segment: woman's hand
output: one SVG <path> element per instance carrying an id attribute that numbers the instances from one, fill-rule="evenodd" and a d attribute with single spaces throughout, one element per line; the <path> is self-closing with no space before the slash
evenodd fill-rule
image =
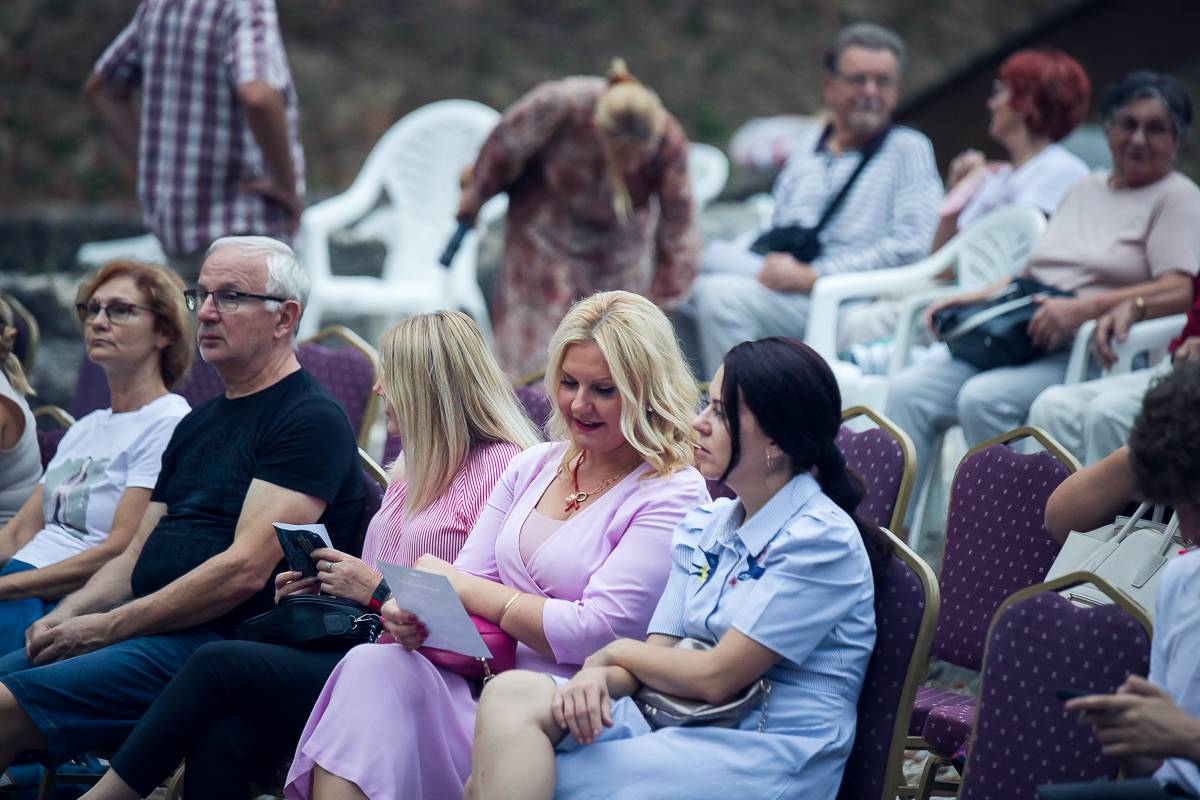
<path id="1" fill-rule="evenodd" d="M 1028 325 L 1027 332 L 1034 345 L 1044 348 L 1048 351 L 1054 351 L 1070 339 L 1081 325 L 1094 317 L 1090 304 L 1085 300 L 1077 298 L 1036 295 L 1033 300 L 1038 307 Z"/>
<path id="2" fill-rule="evenodd" d="M 415 614 L 399 607 L 393 598 L 383 604 L 380 614 L 384 628 L 393 639 L 407 650 L 414 650 L 422 646 L 429 634 L 428 630 Z"/>
<path id="3" fill-rule="evenodd" d="M 1200 760 L 1200 721 L 1179 708 L 1165 691 L 1139 676 L 1131 675 L 1115 694 L 1083 697 L 1069 701 L 1064 708 L 1070 712 L 1081 711 L 1080 722 L 1094 726 L 1104 755 L 1115 757 L 1185 758 L 1194 761 Z"/>
<path id="4" fill-rule="evenodd" d="M 380 577 L 372 568 L 359 559 L 332 548 L 319 548 L 313 550 L 310 555 L 318 566 L 318 576 L 321 591 L 326 594 L 351 600 L 363 606 L 367 606 L 375 589 L 379 585 Z"/>
<path id="5" fill-rule="evenodd" d="M 980 150 L 969 149 L 962 152 L 951 161 L 947 178 L 947 189 L 950 189 L 977 170 L 986 167 L 986 158 Z"/>
<path id="6" fill-rule="evenodd" d="M 1191 336 L 1182 342 L 1176 349 L 1172 357 L 1172 363 L 1176 367 L 1189 362 L 1196 362 L 1200 361 L 1200 336 Z"/>
<path id="7" fill-rule="evenodd" d="M 988 294 L 981 292 L 968 292 L 940 299 L 933 302 L 926 306 L 923 312 L 923 322 L 926 327 L 936 338 L 940 337 L 934 321 L 935 314 L 945 309 L 980 301 L 987 298 Z"/>
<path id="8" fill-rule="evenodd" d="M 552 703 L 552 712 L 555 722 L 570 733 L 581 745 L 593 743 L 604 727 L 611 727 L 613 723 L 611 714 L 612 704 L 604 668 L 585 666 L 566 684 L 558 688 Z"/>
<path id="9" fill-rule="evenodd" d="M 1117 305 L 1099 317 L 1089 345 L 1090 352 L 1102 367 L 1109 368 L 1116 360 L 1116 355 L 1112 348 L 1112 340 L 1114 336 L 1120 344 L 1127 340 L 1130 327 L 1139 319 L 1139 312 L 1133 300 L 1128 300 Z"/>
<path id="10" fill-rule="evenodd" d="M 284 571 L 275 576 L 275 601 L 277 605 L 283 597 L 295 594 L 304 594 L 313 595 L 318 593 L 320 588 L 318 577 L 304 577 L 300 571 Z"/>

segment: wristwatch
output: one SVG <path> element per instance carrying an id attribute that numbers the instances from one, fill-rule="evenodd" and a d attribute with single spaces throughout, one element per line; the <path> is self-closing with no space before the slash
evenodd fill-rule
<path id="1" fill-rule="evenodd" d="M 383 604 L 389 597 L 391 593 L 385 579 L 381 579 L 371 596 L 368 602 L 368 606 L 369 610 L 375 613 L 379 613 Z"/>
<path id="2" fill-rule="evenodd" d="M 1141 321 L 1145 319 L 1147 314 L 1145 297 L 1139 295 L 1135 297 L 1133 301 L 1136 314 L 1136 321 Z"/>

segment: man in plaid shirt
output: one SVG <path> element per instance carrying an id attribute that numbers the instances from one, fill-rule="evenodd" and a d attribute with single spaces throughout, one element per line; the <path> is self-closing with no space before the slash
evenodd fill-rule
<path id="1" fill-rule="evenodd" d="M 260 234 L 288 240 L 298 221 L 304 178 L 304 160 L 299 138 L 299 108 L 279 29 L 274 0 L 143 0 L 133 19 L 98 59 L 83 92 L 123 152 L 138 160 L 138 193 L 146 226 L 157 236 L 173 264 L 189 282 L 196 278 L 203 255 L 212 241 L 230 234 Z M 140 112 L 133 100 L 136 89 L 142 94 Z"/>

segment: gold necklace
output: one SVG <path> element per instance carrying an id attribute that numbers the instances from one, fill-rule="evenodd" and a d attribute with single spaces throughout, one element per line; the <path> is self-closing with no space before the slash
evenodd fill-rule
<path id="1" fill-rule="evenodd" d="M 564 513 L 579 510 L 583 503 L 632 471 L 640 462 L 634 464 L 603 481 L 593 490 L 585 492 L 579 489 L 578 475 L 579 469 L 585 458 L 585 454 L 581 453 L 571 471 L 572 487 L 573 491 L 567 494 L 564 501 Z M 558 472 L 562 475 L 563 469 L 560 465 Z"/>

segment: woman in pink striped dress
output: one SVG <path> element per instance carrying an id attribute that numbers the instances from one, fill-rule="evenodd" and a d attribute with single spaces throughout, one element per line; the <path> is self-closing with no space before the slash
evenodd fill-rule
<path id="1" fill-rule="evenodd" d="M 374 565 L 379 561 L 411 566 L 425 554 L 452 561 L 463 546 L 490 492 L 512 458 L 538 439 L 474 322 L 461 312 L 441 311 L 405 319 L 392 327 L 381 340 L 381 377 L 374 390 L 384 399 L 388 433 L 402 436 L 406 450 L 390 469 L 390 481 L 379 512 L 369 522 L 363 545 L 363 559 L 331 549 L 314 550 L 319 576 L 305 579 L 296 571 L 276 575 L 277 597 L 298 592 L 331 594 L 377 609 L 388 592 Z M 114 757 L 110 769 L 87 797 L 137 799 L 148 795 L 186 757 L 186 793 L 188 797 L 250 798 L 252 781 L 279 781 L 271 772 L 293 750 L 313 704 L 343 652 L 304 649 L 246 641 L 212 643 L 198 650 L 150 709 Z"/>

